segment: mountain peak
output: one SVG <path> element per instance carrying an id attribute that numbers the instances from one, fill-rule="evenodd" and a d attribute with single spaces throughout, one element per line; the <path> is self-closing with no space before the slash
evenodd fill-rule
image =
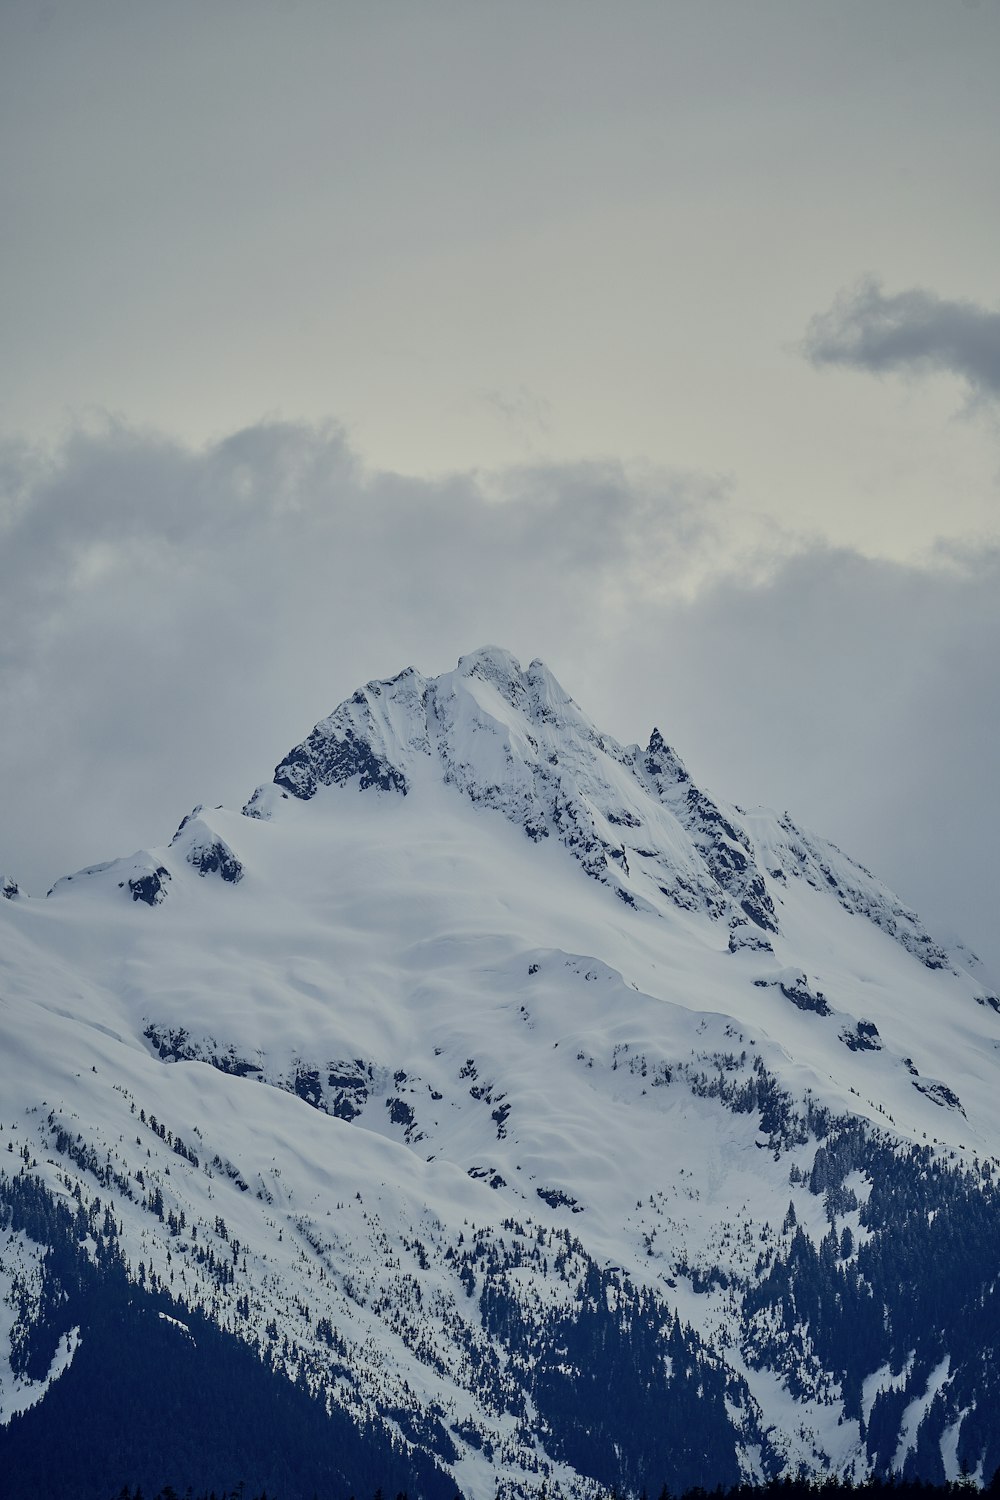
<path id="1" fill-rule="evenodd" d="M 480 677 L 491 682 L 516 696 L 519 689 L 523 689 L 523 672 L 519 661 L 510 651 L 495 645 L 486 645 L 473 652 L 460 656 L 455 673 L 461 677 Z"/>
<path id="2" fill-rule="evenodd" d="M 769 951 L 780 927 L 781 892 L 791 878 L 830 891 L 845 910 L 864 916 L 928 967 L 954 968 L 954 962 L 882 883 L 834 849 L 767 813 L 749 816 L 698 787 L 678 754 L 655 727 L 646 747 L 624 746 L 595 727 L 543 662 L 536 658 L 525 669 L 511 652 L 495 644 L 462 656 L 453 671 L 428 679 L 412 666 L 390 678 L 371 680 L 322 720 L 276 766 L 272 784 L 259 786 L 243 809 L 249 817 L 270 819 L 283 803 L 358 792 L 405 797 L 419 784 L 436 783 L 452 789 L 477 808 L 500 814 L 532 841 L 559 844 L 591 877 L 636 911 L 700 913 L 729 929 L 729 951 Z"/>
<path id="3" fill-rule="evenodd" d="M 668 906 L 726 919 L 733 928 L 749 921 L 768 932 L 777 931 L 775 913 L 748 836 L 732 808 L 724 810 L 694 784 L 679 757 L 655 729 L 645 754 L 598 731 L 547 667 L 536 657 L 525 670 L 511 652 L 492 644 L 460 658 L 456 670 L 428 680 L 412 668 L 392 678 L 368 683 L 318 724 L 276 767 L 272 786 L 258 788 L 244 809 L 250 817 L 270 817 L 281 800 L 310 801 L 327 787 L 407 795 L 415 782 L 428 776 L 462 793 L 474 805 L 500 813 L 535 843 L 550 838 L 563 845 L 587 875 L 612 889 L 629 907 L 654 913 Z"/>

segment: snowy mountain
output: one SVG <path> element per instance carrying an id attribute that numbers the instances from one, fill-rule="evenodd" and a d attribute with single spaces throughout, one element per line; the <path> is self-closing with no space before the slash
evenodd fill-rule
<path id="1" fill-rule="evenodd" d="M 997 1277 L 1000 1002 L 966 952 L 948 952 L 873 875 L 787 817 L 717 802 L 654 729 L 647 746 L 622 746 L 595 728 L 544 666 L 489 647 L 435 680 L 411 670 L 358 691 L 294 747 L 241 811 L 194 809 L 167 846 L 68 875 L 40 900 L 3 880 L 0 917 L 0 1463 L 22 1495 L 69 1472 L 77 1495 L 109 1495 L 122 1485 L 262 1483 L 287 1496 L 391 1486 L 426 1496 L 636 1491 L 804 1470 L 989 1476 L 999 1466 Z"/>

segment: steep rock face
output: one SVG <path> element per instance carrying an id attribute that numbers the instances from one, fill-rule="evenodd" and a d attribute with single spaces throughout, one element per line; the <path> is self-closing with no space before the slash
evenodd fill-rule
<path id="1" fill-rule="evenodd" d="M 426 681 L 411 667 L 390 680 L 369 683 L 313 728 L 306 740 L 291 749 L 274 771 L 274 785 L 300 800 L 309 801 L 321 787 L 344 786 L 355 781 L 360 788 L 407 793 L 406 764 L 413 754 L 428 753 L 426 726 Z M 259 788 L 244 809 L 251 815 L 262 815 L 263 788 Z"/>
<path id="2" fill-rule="evenodd" d="M 658 729 L 654 730 L 640 764 L 657 794 L 691 836 L 714 879 L 736 902 L 752 924 L 770 933 L 777 933 L 777 917 L 749 836 L 731 813 L 727 815 L 706 793 L 693 784 L 680 758 L 664 741 Z"/>

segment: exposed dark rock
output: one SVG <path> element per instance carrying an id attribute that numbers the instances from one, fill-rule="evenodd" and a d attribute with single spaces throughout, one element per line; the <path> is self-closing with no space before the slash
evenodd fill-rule
<path id="1" fill-rule="evenodd" d="M 327 1112 L 343 1120 L 350 1122 L 361 1114 L 368 1099 L 372 1080 L 372 1069 L 360 1059 L 349 1061 L 342 1060 L 328 1065 L 327 1088 L 335 1092 L 326 1101 Z"/>
<path id="2" fill-rule="evenodd" d="M 361 1114 L 365 1096 L 360 1096 L 360 1103 L 355 1098 L 346 1094 L 338 1094 L 329 1105 L 329 1113 L 349 1123 Z"/>
<path id="3" fill-rule="evenodd" d="M 162 865 L 142 876 L 129 878 L 128 885 L 134 901 L 140 901 L 150 906 L 156 906 L 166 898 L 166 884 L 170 879 L 169 872 Z"/>
<path id="4" fill-rule="evenodd" d="M 163 1061 L 204 1061 L 219 1071 L 238 1077 L 254 1076 L 262 1073 L 261 1066 L 239 1055 L 231 1044 L 226 1048 L 219 1048 L 213 1039 L 193 1040 L 186 1028 L 165 1026 L 155 1023 L 148 1023 L 143 1034 Z"/>
<path id="5" fill-rule="evenodd" d="M 389 1111 L 390 1120 L 393 1124 L 402 1126 L 408 1131 L 412 1128 L 415 1122 L 415 1116 L 412 1107 L 405 1101 L 396 1096 L 386 1100 L 386 1107 Z"/>
<path id="6" fill-rule="evenodd" d="M 756 923 L 752 924 L 743 918 L 735 922 L 729 934 L 728 945 L 729 953 L 747 952 L 773 953 L 773 945 Z"/>
<path id="7" fill-rule="evenodd" d="M 365 1090 L 367 1085 L 366 1077 L 362 1074 L 352 1073 L 339 1073 L 331 1071 L 328 1075 L 327 1085 L 332 1088 L 358 1090 Z"/>
<path id="8" fill-rule="evenodd" d="M 689 774 L 675 751 L 665 742 L 659 729 L 653 727 L 645 757 L 645 765 L 651 775 L 673 784 L 679 785 L 690 781 Z"/>
<path id="9" fill-rule="evenodd" d="M 626 809 L 622 809 L 617 811 L 610 811 L 606 814 L 608 822 L 616 826 L 623 826 L 631 828 L 636 828 L 641 826 L 640 819 Z"/>
<path id="10" fill-rule="evenodd" d="M 762 875 L 756 866 L 753 847 L 746 833 L 725 816 L 717 804 L 694 784 L 676 753 L 664 742 L 658 730 L 654 730 L 641 764 L 657 793 L 692 837 L 712 879 L 755 925 L 769 932 L 777 932 L 777 918 Z"/>
<path id="11" fill-rule="evenodd" d="M 942 1082 L 929 1080 L 918 1077 L 911 1079 L 912 1086 L 927 1097 L 938 1106 L 959 1111 L 964 1115 L 965 1111 L 957 1094 Z"/>
<path id="12" fill-rule="evenodd" d="M 806 983 L 796 982 L 781 982 L 779 987 L 784 997 L 801 1010 L 815 1013 L 821 1016 L 827 1016 L 832 1013 L 830 1007 L 821 991 L 813 992 Z"/>
<path id="13" fill-rule="evenodd" d="M 210 873 L 218 873 L 224 881 L 235 884 L 244 877 L 244 867 L 228 845 L 222 839 L 217 839 L 210 844 L 192 847 L 187 856 L 188 862 L 203 876 Z"/>
<path id="14" fill-rule="evenodd" d="M 402 772 L 374 752 L 370 744 L 348 727 L 341 736 L 327 735 L 315 729 L 303 743 L 293 748 L 275 770 L 273 782 L 301 800 L 308 800 L 314 796 L 320 785 L 344 785 L 357 776 L 359 788 L 365 790 L 375 787 L 385 791 L 395 790 L 405 795 L 408 789 Z"/>
<path id="15" fill-rule="evenodd" d="M 865 1020 L 859 1020 L 853 1030 L 846 1029 L 840 1033 L 840 1039 L 851 1051 L 882 1051 L 882 1044 L 877 1026 L 873 1022 Z"/>
<path id="16" fill-rule="evenodd" d="M 805 974 L 795 977 L 786 976 L 782 979 L 758 979 L 753 981 L 755 988 L 778 988 L 784 997 L 800 1010 L 817 1014 L 821 1016 L 829 1016 L 832 1011 L 823 993 L 818 990 L 814 992 L 810 987 Z"/>
<path id="17" fill-rule="evenodd" d="M 544 1188 L 536 1188 L 536 1193 L 539 1198 L 553 1208 L 564 1207 L 570 1208 L 573 1213 L 584 1212 L 583 1208 L 576 1199 L 558 1189 Z"/>
<path id="18" fill-rule="evenodd" d="M 296 1070 L 294 1081 L 294 1091 L 299 1098 L 316 1108 L 322 1108 L 323 1102 L 323 1089 L 321 1084 L 318 1070 L 299 1066 Z"/>
<path id="19" fill-rule="evenodd" d="M 497 1190 L 507 1186 L 506 1181 L 501 1174 L 492 1168 L 482 1167 L 475 1167 L 468 1169 L 467 1175 L 475 1180 L 485 1180 L 492 1189 Z"/>

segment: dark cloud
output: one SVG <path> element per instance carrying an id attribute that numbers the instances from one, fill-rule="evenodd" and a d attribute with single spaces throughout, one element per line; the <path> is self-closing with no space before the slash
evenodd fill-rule
<path id="1" fill-rule="evenodd" d="M 995 944 L 1000 805 L 995 795 L 995 746 L 1000 738 L 1000 554 L 942 554 L 925 567 L 907 567 L 817 547 L 755 560 L 754 579 L 736 564 L 732 508 L 720 486 L 697 476 L 631 472 L 613 463 L 524 467 L 486 478 L 462 474 L 434 483 L 364 470 L 338 429 L 269 424 L 242 431 L 202 453 L 122 426 L 76 437 L 57 455 L 0 451 L 0 787 L 5 789 L 0 862 L 33 891 L 80 864 L 163 841 L 195 801 L 239 803 L 296 739 L 361 682 L 413 663 L 430 674 L 451 668 L 460 653 L 494 640 L 526 659 L 541 655 L 601 727 L 622 739 L 643 738 L 657 722 L 698 776 L 723 797 L 782 806 L 862 859 L 928 916 L 989 950 Z"/>
<path id="2" fill-rule="evenodd" d="M 894 372 L 921 374 L 946 371 L 965 379 L 975 397 L 994 399 L 1000 396 L 1000 314 L 970 302 L 946 300 L 923 288 L 915 288 L 887 297 L 877 279 L 867 279 L 852 291 L 840 295 L 832 308 L 812 320 L 802 348 L 812 363 L 848 365 L 875 373 Z"/>

